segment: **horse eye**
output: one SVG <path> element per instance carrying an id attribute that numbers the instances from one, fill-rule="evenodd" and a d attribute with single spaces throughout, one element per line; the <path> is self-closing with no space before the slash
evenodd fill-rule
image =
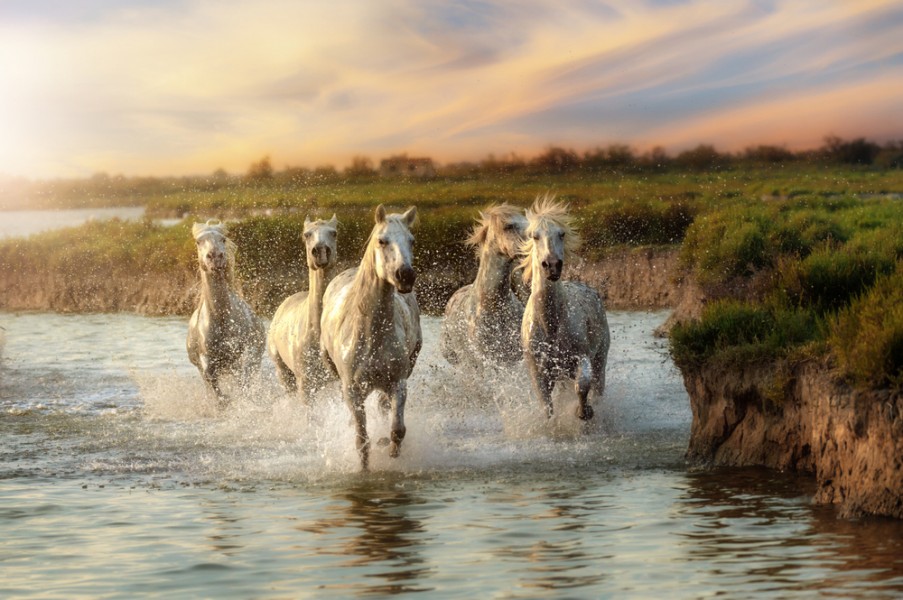
<path id="1" fill-rule="evenodd" d="M 384 246 L 388 244 L 388 240 L 384 238 L 380 238 L 379 237 L 378 242 L 380 246 Z"/>
<path id="2" fill-rule="evenodd" d="M 563 240 L 565 236 L 565 232 L 561 231 L 563 232 L 559 232 L 558 237 Z"/>
<path id="3" fill-rule="evenodd" d="M 513 231 L 516 227 L 513 223 L 509 223 L 504 226 L 504 231 Z"/>
<path id="4" fill-rule="evenodd" d="M 533 236 L 532 236 L 534 240 L 539 240 L 540 238 L 540 236 L 538 232 L 534 233 Z"/>
<path id="5" fill-rule="evenodd" d="M 308 231 L 303 233 L 303 237 L 307 239 L 310 239 L 312 232 Z"/>

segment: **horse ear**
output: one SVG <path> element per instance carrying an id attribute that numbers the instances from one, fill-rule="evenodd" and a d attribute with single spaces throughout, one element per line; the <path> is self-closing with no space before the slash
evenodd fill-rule
<path id="1" fill-rule="evenodd" d="M 333 227 L 337 227 L 338 222 L 337 219 L 335 212 L 328 223 L 328 224 Z"/>
<path id="2" fill-rule="evenodd" d="M 375 222 L 378 224 L 385 222 L 386 214 L 385 209 L 383 205 L 379 204 L 375 211 Z"/>
<path id="3" fill-rule="evenodd" d="M 310 223 L 311 222 L 308 215 L 305 215 L 304 224 L 305 229 Z"/>
<path id="4" fill-rule="evenodd" d="M 417 216 L 417 210 L 415 206 L 411 206 L 402 216 L 404 220 L 409 228 L 415 223 Z"/>
<path id="5" fill-rule="evenodd" d="M 194 223 L 192 227 L 192 236 L 196 239 L 201 232 L 207 226 L 201 223 Z"/>

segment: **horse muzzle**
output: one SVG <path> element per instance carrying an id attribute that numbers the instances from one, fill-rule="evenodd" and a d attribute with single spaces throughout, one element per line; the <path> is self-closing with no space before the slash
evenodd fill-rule
<path id="1" fill-rule="evenodd" d="M 323 269 L 329 267 L 332 261 L 332 255 L 331 248 L 324 245 L 322 246 L 316 246 L 312 251 L 313 262 L 311 266 L 316 269 Z"/>
<path id="2" fill-rule="evenodd" d="M 554 282 L 559 280 L 561 277 L 563 265 L 563 261 L 559 260 L 548 260 L 541 263 L 547 279 Z"/>
<path id="3" fill-rule="evenodd" d="M 413 289 L 416 278 L 416 274 L 413 268 L 409 266 L 403 266 L 395 272 L 396 287 L 399 292 L 404 293 L 410 293 Z"/>
<path id="4" fill-rule="evenodd" d="M 228 260 L 224 253 L 214 252 L 210 252 L 205 256 L 203 263 L 207 271 L 214 272 L 225 271 L 228 266 Z"/>

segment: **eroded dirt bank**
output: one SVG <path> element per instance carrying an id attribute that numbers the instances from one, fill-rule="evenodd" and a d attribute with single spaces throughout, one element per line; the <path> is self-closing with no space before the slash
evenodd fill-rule
<path id="1" fill-rule="evenodd" d="M 835 380 L 826 364 L 812 362 L 800 366 L 791 372 L 776 372 L 774 367 L 764 365 L 740 369 L 704 368 L 697 372 L 684 372 L 684 378 L 691 402 L 693 421 L 687 457 L 697 464 L 735 466 L 758 466 L 815 473 L 818 486 L 815 502 L 837 505 L 842 515 L 874 514 L 903 518 L 903 396 L 885 391 L 857 391 Z"/>

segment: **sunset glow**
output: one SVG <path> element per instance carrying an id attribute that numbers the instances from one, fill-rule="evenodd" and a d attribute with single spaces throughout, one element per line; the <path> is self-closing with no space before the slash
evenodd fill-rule
<path id="1" fill-rule="evenodd" d="M 620 142 L 642 151 L 658 144 L 673 152 L 705 142 L 730 151 L 761 143 L 799 149 L 818 146 L 825 135 L 864 136 L 879 142 L 903 138 L 903 4 L 898 2 L 793 0 L 712 2 L 659 0 L 561 3 L 547 0 L 443 2 L 341 0 L 327 3 L 264 0 L 253 3 L 226 3 L 209 0 L 91 0 L 83 2 L 11 0 L 0 5 L 0 174 L 32 177 L 85 176 L 99 171 L 134 175 L 207 174 L 218 168 L 242 173 L 252 161 L 269 154 L 275 166 L 347 165 L 355 154 L 377 159 L 400 152 L 430 156 L 442 163 L 516 152 L 529 157 L 552 143 L 581 150 Z"/>

